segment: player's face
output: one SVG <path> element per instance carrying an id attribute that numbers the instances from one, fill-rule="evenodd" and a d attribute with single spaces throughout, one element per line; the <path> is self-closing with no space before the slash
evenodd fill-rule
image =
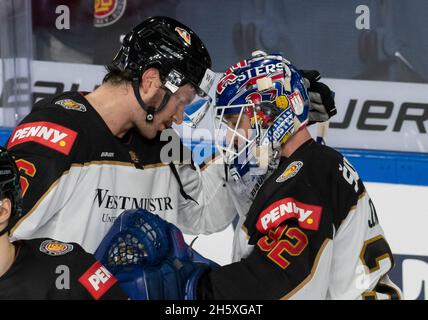
<path id="1" fill-rule="evenodd" d="M 217 147 L 222 151 L 223 158 L 226 163 L 232 163 L 239 157 L 246 157 L 249 151 L 254 145 L 260 134 L 260 129 L 259 124 L 255 122 L 257 118 L 256 107 L 252 104 L 241 105 L 219 106 L 216 107 L 216 115 L 214 116 L 215 134 L 215 139 Z"/>
<path id="2" fill-rule="evenodd" d="M 243 114 L 242 112 L 240 119 L 239 118 L 239 114 L 224 115 L 226 116 L 224 118 L 229 128 L 236 128 L 237 131 L 242 135 L 248 139 L 251 135 L 251 120 L 245 112 Z M 226 135 L 226 141 L 229 143 L 232 137 L 232 132 L 228 131 Z M 237 147 L 240 143 L 239 138 L 236 134 L 234 137 L 234 143 Z M 238 122 L 239 119 L 239 124 Z"/>
<path id="3" fill-rule="evenodd" d="M 226 122 L 228 127 L 233 130 L 226 130 L 226 137 L 225 137 L 227 145 L 229 145 L 233 139 L 233 145 L 235 152 L 240 152 L 248 147 L 249 139 L 253 138 L 255 133 L 251 126 L 251 120 L 249 116 L 244 112 L 240 115 L 236 114 L 225 115 L 224 119 Z"/>
<path id="4" fill-rule="evenodd" d="M 178 89 L 170 98 L 162 110 L 156 113 L 152 122 L 145 121 L 145 114 L 141 113 L 137 122 L 136 120 L 136 125 L 141 134 L 148 139 L 152 139 L 156 137 L 157 133 L 171 127 L 172 123 L 181 124 L 183 120 L 184 107 L 194 99 L 196 90 L 189 84 L 186 84 Z M 153 97 L 147 103 L 156 107 L 161 104 L 167 89 L 159 85 Z"/>
<path id="5" fill-rule="evenodd" d="M 192 102 L 196 95 L 196 91 L 192 85 L 186 84 L 178 89 L 171 97 L 168 102 L 164 109 L 159 112 L 156 116 L 161 121 L 161 125 L 158 131 L 162 131 L 166 128 L 170 128 L 173 122 L 178 125 L 183 122 L 184 111 L 184 107 Z"/>
<path id="6" fill-rule="evenodd" d="M 7 227 L 8 223 L 8 221 L 10 218 L 12 207 L 12 203 L 9 198 L 5 198 L 0 201 L 0 231 L 2 231 Z M 7 239 L 7 234 L 6 237 Z"/>

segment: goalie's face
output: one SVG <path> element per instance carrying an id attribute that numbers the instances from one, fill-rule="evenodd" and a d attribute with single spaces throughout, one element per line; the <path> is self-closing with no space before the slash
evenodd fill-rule
<path id="1" fill-rule="evenodd" d="M 251 135 L 251 121 L 247 114 L 243 113 L 240 120 L 238 114 L 233 114 L 225 116 L 225 121 L 227 124 L 228 128 L 232 129 L 234 128 L 243 136 L 248 139 Z M 233 138 L 235 146 L 236 145 L 238 145 L 240 140 L 238 135 L 233 136 L 232 138 L 231 132 L 233 130 L 228 130 L 228 133 L 225 140 L 230 142 Z"/>
<path id="2" fill-rule="evenodd" d="M 260 136 L 260 125 L 257 121 L 257 117 L 254 104 L 247 104 L 249 105 L 217 107 L 215 112 L 217 113 L 214 117 L 214 126 L 216 130 L 216 135 L 215 140 L 217 148 L 221 151 L 223 157 L 226 163 L 233 163 L 235 159 L 241 156 L 244 157 L 242 161 L 246 161 L 249 151 L 259 138 Z"/>

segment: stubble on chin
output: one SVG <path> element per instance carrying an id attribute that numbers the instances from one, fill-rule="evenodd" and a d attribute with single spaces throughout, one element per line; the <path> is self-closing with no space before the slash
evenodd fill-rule
<path id="1" fill-rule="evenodd" d="M 143 127 L 138 126 L 137 129 L 140 135 L 145 138 L 149 140 L 153 139 L 157 136 L 158 130 L 157 131 L 153 125 L 146 124 L 142 124 Z"/>

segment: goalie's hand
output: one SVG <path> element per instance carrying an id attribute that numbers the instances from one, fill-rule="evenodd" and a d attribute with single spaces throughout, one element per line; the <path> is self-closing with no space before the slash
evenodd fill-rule
<path id="1" fill-rule="evenodd" d="M 102 241 L 95 254 L 97 259 L 103 262 L 110 272 L 115 275 L 122 289 L 132 300 L 194 300 L 197 296 L 197 286 L 200 275 L 219 266 L 212 261 L 206 259 L 185 243 L 182 232 L 174 225 L 151 213 L 144 209 L 125 210 L 117 219 Z"/>
<path id="2" fill-rule="evenodd" d="M 334 98 L 334 93 L 328 86 L 321 82 L 319 82 L 321 76 L 319 72 L 315 70 L 298 70 L 304 79 L 305 86 L 308 91 L 309 96 L 310 100 L 310 105 L 308 125 L 319 122 L 324 122 L 328 120 L 337 113 Z"/>

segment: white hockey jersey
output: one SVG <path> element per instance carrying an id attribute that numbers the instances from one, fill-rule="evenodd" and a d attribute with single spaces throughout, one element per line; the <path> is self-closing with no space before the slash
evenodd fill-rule
<path id="1" fill-rule="evenodd" d="M 8 142 L 8 148 L 12 153 L 22 174 L 24 216 L 13 229 L 13 239 L 24 239 L 48 237 L 67 242 L 78 242 L 87 252 L 94 252 L 118 215 L 126 209 L 144 208 L 179 226 L 183 232 L 193 234 L 217 232 L 227 227 L 236 214 L 223 179 L 224 167 L 220 165 L 207 165 L 201 168 L 191 162 L 189 151 L 174 161 L 162 163 L 160 159 L 160 151 L 169 141 L 161 141 L 159 136 L 149 142 L 132 130 L 123 140 L 113 136 L 103 120 L 82 95 L 76 92 L 68 92 L 49 100 L 43 100 L 36 105 L 33 110 L 15 129 Z"/>

